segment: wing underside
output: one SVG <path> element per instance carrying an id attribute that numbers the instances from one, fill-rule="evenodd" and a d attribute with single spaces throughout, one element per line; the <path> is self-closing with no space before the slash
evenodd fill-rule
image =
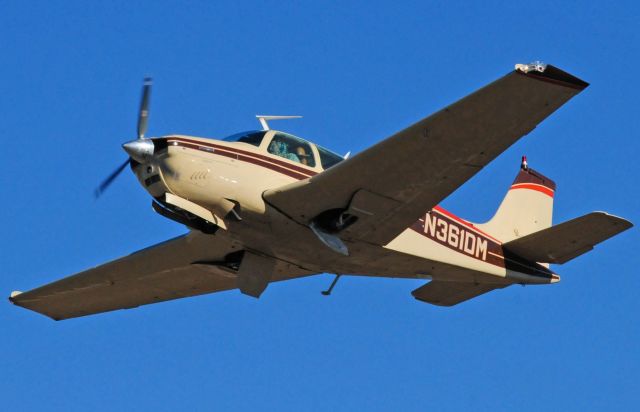
<path id="1" fill-rule="evenodd" d="M 192 232 L 187 235 L 159 244 L 97 267 L 20 294 L 13 294 L 10 300 L 15 304 L 59 320 L 121 309 L 128 309 L 143 305 L 237 288 L 237 275 L 235 270 L 224 265 L 227 256 L 237 253 L 240 246 L 223 237 L 207 235 L 197 232 Z M 275 281 L 305 276 L 311 273 L 293 265 L 275 259 L 270 279 Z"/>
<path id="2" fill-rule="evenodd" d="M 530 132 L 544 119 L 587 86 L 584 82 L 552 66 L 547 66 L 545 71 L 526 73 L 516 70 L 457 102 L 403 130 L 370 148 L 314 177 L 266 192 L 264 199 L 277 209 L 299 223 L 330 226 L 330 231 L 335 232 L 336 221 L 341 222 L 346 214 L 352 217 L 349 226 L 340 230 L 340 237 L 345 240 L 358 240 L 381 245 L 386 244 L 418 219 L 420 215 L 435 206 L 520 138 Z"/>

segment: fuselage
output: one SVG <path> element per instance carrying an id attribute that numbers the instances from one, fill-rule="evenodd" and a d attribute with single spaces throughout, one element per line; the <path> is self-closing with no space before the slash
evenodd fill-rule
<path id="1" fill-rule="evenodd" d="M 440 207 L 436 206 L 384 247 L 361 242 L 349 243 L 349 256 L 342 256 L 323 246 L 309 228 L 293 221 L 264 201 L 262 194 L 268 190 L 312 177 L 342 160 L 339 156 L 309 142 L 281 132 L 270 130 L 259 132 L 247 132 L 244 137 L 227 141 L 177 135 L 166 136 L 159 139 L 162 143 L 151 164 L 134 164 L 133 169 L 144 188 L 157 200 L 167 192 L 222 215 L 228 213 L 230 205 L 235 205 L 234 218 L 225 219 L 226 230 L 217 232 L 215 236 L 229 236 L 247 248 L 261 252 L 313 271 L 345 274 L 490 282 L 499 283 L 555 283 L 560 278 L 543 266 L 511 256 L 503 250 L 501 241 L 475 226 Z"/>

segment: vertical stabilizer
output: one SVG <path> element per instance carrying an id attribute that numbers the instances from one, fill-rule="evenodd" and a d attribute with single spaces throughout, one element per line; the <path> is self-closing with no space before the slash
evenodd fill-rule
<path id="1" fill-rule="evenodd" d="M 521 167 L 519 172 L 493 218 L 484 224 L 476 224 L 477 227 L 505 243 L 515 239 L 549 227 L 552 223 L 553 202 L 556 185 L 551 179 L 528 167 L 526 157 L 523 157 Z"/>

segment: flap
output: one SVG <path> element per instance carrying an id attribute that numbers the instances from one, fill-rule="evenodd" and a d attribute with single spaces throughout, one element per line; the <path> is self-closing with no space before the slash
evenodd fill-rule
<path id="1" fill-rule="evenodd" d="M 241 261 L 237 276 L 237 285 L 242 293 L 254 297 L 259 298 L 262 293 L 266 288 L 272 276 L 276 262 L 274 258 L 258 255 L 254 253 L 245 251 Z"/>
<path id="2" fill-rule="evenodd" d="M 534 262 L 562 264 L 593 249 L 595 245 L 615 235 L 632 227 L 632 223 L 622 218 L 602 212 L 594 212 L 584 216 L 562 223 L 503 244 L 503 248 L 521 257 Z"/>

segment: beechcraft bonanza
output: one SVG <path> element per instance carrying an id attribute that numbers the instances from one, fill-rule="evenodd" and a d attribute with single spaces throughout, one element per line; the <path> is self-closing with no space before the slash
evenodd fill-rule
<path id="1" fill-rule="evenodd" d="M 12 292 L 10 302 L 59 320 L 237 288 L 244 294 L 259 298 L 270 283 L 322 273 L 337 274 L 330 290 L 341 275 L 431 279 L 412 293 L 417 300 L 448 307 L 493 290 L 516 284 L 551 284 L 561 280 L 548 264 L 563 264 L 633 225 L 627 220 L 597 211 L 552 227 L 552 212 L 555 183 L 523 162 L 514 181 L 493 218 L 482 225 L 469 222 L 438 206 L 445 198 L 589 84 L 553 66 L 537 62 L 517 66 L 515 70 L 457 102 L 347 159 L 309 141 L 269 128 L 268 122 L 280 116 L 258 116 L 264 129 L 242 133 L 218 140 L 179 135 L 146 138 L 150 82 L 144 84 L 138 123 L 138 138 L 122 145 L 130 157 L 97 189 L 100 194 L 128 165 L 151 197 L 154 211 L 189 228 L 187 234 L 102 265 L 23 293 Z"/>

